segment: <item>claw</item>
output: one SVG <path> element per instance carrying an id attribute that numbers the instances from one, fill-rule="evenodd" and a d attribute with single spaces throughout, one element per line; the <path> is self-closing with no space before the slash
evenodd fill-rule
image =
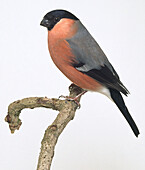
<path id="1" fill-rule="evenodd" d="M 58 97 L 58 99 L 63 98 L 65 98 L 65 100 L 67 96 L 61 95 Z"/>

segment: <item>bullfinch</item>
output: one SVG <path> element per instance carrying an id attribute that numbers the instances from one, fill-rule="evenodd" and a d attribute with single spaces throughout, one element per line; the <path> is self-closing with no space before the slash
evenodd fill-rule
<path id="1" fill-rule="evenodd" d="M 120 79 L 117 73 L 98 44 L 85 27 L 77 17 L 71 13 L 65 10 L 53 10 L 45 15 L 42 20 L 40 24 L 41 25 L 47 28 L 48 32 L 48 48 L 52 59 L 55 64 L 62 73 L 70 80 L 75 84 L 80 87 L 86 91 L 93 91 L 101 93 L 105 95 L 111 99 L 115 103 L 126 119 L 134 133 L 137 138 L 139 134 L 139 131 L 125 104 L 123 99 L 121 93 L 127 96 L 130 93 L 120 80 Z"/>

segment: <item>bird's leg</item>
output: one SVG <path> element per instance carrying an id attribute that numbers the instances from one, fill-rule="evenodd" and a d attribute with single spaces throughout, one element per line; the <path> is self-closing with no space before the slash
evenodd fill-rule
<path id="1" fill-rule="evenodd" d="M 78 106 L 78 108 L 80 108 L 80 104 L 78 100 L 78 99 L 88 91 L 85 90 L 83 91 L 76 96 L 74 97 L 64 96 L 62 95 L 58 97 L 60 98 L 64 98 L 68 100 L 74 101 Z"/>
<path id="2" fill-rule="evenodd" d="M 77 95 L 74 99 L 74 100 L 78 100 L 78 98 L 85 94 L 87 91 L 85 89 L 84 91 Z"/>

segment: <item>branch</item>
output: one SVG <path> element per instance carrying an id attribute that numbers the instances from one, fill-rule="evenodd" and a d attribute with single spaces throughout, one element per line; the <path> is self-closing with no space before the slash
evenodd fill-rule
<path id="1" fill-rule="evenodd" d="M 12 134 L 16 131 L 14 130 L 19 130 L 20 127 L 22 123 L 20 119 L 19 118 L 21 111 L 26 108 L 30 108 L 31 109 L 39 107 L 51 108 L 51 109 L 59 111 L 59 113 L 54 121 L 46 130 L 43 139 L 41 143 L 41 149 L 38 162 L 37 169 L 38 170 L 50 170 L 51 163 L 54 155 L 54 150 L 59 136 L 62 132 L 63 130 L 69 122 L 71 120 L 74 118 L 76 110 L 78 106 L 74 101 L 63 100 L 52 98 L 53 99 L 49 99 L 46 97 L 31 97 L 29 98 L 25 98 L 21 100 L 16 101 L 10 104 L 8 108 L 8 114 L 5 119 L 6 123 L 7 121 Z M 73 84 L 68 88 L 70 92 L 69 97 L 74 97 L 83 92 L 83 89 L 82 89 L 77 86 Z"/>

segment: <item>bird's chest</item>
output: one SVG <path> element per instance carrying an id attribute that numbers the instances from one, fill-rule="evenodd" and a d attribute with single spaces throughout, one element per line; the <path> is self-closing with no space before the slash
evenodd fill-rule
<path id="1" fill-rule="evenodd" d="M 48 47 L 51 57 L 53 61 L 59 69 L 64 69 L 62 68 L 67 66 L 65 65 L 71 65 L 74 61 L 74 57 L 69 46 L 68 42 L 66 40 L 62 39 L 48 37 Z"/>

